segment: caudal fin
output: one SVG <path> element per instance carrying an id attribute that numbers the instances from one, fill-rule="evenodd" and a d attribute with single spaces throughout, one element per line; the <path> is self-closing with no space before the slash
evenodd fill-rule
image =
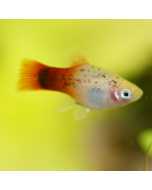
<path id="1" fill-rule="evenodd" d="M 18 84 L 18 90 L 36 90 L 41 89 L 39 90 L 43 89 L 41 83 L 40 78 L 39 76 L 42 70 L 45 69 L 49 68 L 49 67 L 38 62 L 32 60 L 24 59 L 22 62 L 20 72 Z"/>

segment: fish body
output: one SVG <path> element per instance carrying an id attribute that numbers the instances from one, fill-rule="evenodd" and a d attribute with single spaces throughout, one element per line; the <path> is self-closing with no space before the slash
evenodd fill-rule
<path id="1" fill-rule="evenodd" d="M 137 100 L 141 97 L 143 93 L 141 89 L 134 84 L 111 72 L 104 69 L 93 66 L 82 56 L 77 55 L 77 57 L 72 59 L 72 66 L 68 68 L 60 68 L 50 67 L 35 61 L 29 60 L 23 60 L 18 85 L 19 90 L 50 90 L 59 91 L 65 93 L 69 95 L 74 99 L 76 103 L 90 109 L 99 110 L 120 106 L 128 104 Z"/>

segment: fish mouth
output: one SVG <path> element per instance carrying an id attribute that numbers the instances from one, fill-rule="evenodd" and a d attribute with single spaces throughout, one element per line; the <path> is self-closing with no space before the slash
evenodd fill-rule
<path id="1" fill-rule="evenodd" d="M 141 89 L 137 89 L 136 91 L 135 89 L 135 93 L 134 100 L 136 100 L 140 99 L 143 94 L 143 91 Z"/>

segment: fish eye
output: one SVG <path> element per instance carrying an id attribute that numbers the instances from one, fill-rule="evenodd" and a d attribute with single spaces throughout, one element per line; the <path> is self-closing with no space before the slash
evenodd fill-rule
<path id="1" fill-rule="evenodd" d="M 128 89 L 123 89 L 121 92 L 121 97 L 124 99 L 130 99 L 132 94 L 130 90 Z"/>

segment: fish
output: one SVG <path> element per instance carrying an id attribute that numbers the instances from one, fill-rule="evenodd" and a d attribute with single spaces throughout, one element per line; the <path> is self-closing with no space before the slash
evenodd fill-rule
<path id="1" fill-rule="evenodd" d="M 70 60 L 70 66 L 66 68 L 58 68 L 49 66 L 36 61 L 27 59 L 23 59 L 21 66 L 19 77 L 18 85 L 18 90 L 49 90 L 58 91 L 67 94 L 74 99 L 74 104 L 79 106 L 75 113 L 75 118 L 80 119 L 84 118 L 90 110 L 103 110 L 120 106 L 124 106 L 137 100 L 142 96 L 143 92 L 139 87 L 125 79 L 114 73 L 105 69 L 100 68 L 96 66 L 90 64 L 86 58 L 80 53 L 74 53 Z"/>

